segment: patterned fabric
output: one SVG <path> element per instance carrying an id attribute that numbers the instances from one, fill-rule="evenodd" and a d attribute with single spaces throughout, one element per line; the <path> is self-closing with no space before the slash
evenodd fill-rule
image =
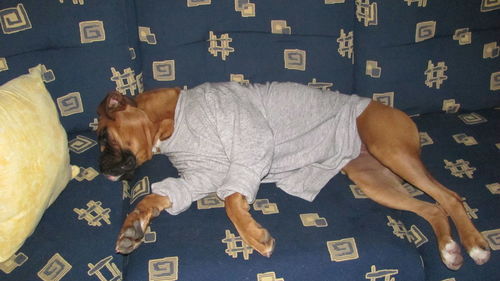
<path id="1" fill-rule="evenodd" d="M 129 30 L 134 30 L 135 19 L 129 20 L 134 16 L 130 1 L 108 1 L 104 3 L 93 1 L 76 0 L 72 2 L 68 0 L 53 0 L 41 2 L 35 0 L 23 1 L 8 0 L 0 2 L 0 82 L 4 82 L 27 72 L 28 69 L 42 63 L 45 69 L 44 80 L 58 106 L 63 126 L 69 131 L 89 130 L 95 121 L 97 106 L 106 92 L 115 89 L 125 94 L 133 95 L 139 92 L 140 71 L 136 50 L 136 33 Z"/>
<path id="2" fill-rule="evenodd" d="M 500 260 L 500 232 L 498 195 L 500 191 L 500 111 L 491 108 L 500 106 L 500 0 L 443 1 L 431 0 L 356 0 L 279 1 L 239 0 L 230 1 L 190 0 L 165 1 L 161 0 L 2 0 L 0 4 L 0 84 L 25 73 L 39 63 L 45 66 L 44 80 L 58 107 L 61 121 L 68 133 L 72 164 L 82 167 L 81 172 L 46 212 L 35 232 L 10 260 L 0 265 L 0 280 L 289 280 L 432 280 L 498 280 Z M 478 267 L 466 256 L 464 266 L 457 272 L 448 271 L 440 261 L 435 239 L 429 225 L 415 214 L 387 209 L 369 200 L 343 175 L 335 176 L 312 204 L 287 195 L 270 185 L 263 185 L 250 211 L 277 239 L 276 251 L 270 259 L 263 258 L 243 244 L 225 214 L 222 202 L 213 196 L 201 200 L 179 216 L 162 215 L 152 224 L 141 247 L 128 257 L 114 254 L 114 242 L 124 217 L 141 198 L 150 192 L 150 183 L 177 174 L 166 158 L 160 155 L 142 167 L 134 181 L 119 183 L 107 182 L 97 171 L 98 150 L 95 142 L 96 109 L 106 92 L 115 89 L 129 96 L 154 87 L 178 86 L 190 88 L 207 81 L 229 81 L 241 82 L 292 81 L 315 87 L 362 95 L 402 109 L 415 117 L 421 133 L 423 161 L 439 181 L 462 194 L 468 213 L 493 248 L 490 263 Z M 427 196 L 407 185 L 415 197 L 428 200 Z"/>

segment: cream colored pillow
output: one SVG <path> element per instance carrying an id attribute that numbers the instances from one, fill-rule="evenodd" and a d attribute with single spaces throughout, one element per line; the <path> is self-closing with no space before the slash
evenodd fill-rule
<path id="1" fill-rule="evenodd" d="M 0 86 L 0 262 L 5 261 L 21 247 L 27 237 L 32 234 L 47 207 L 52 204 L 71 178 L 71 171 L 66 133 L 59 120 L 55 105 L 41 78 L 41 70 L 39 66 L 32 69 L 32 73 L 18 77 Z"/>

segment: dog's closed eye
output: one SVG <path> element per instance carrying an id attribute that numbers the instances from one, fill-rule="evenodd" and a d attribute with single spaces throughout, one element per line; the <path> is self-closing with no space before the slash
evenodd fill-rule
<path id="1" fill-rule="evenodd" d="M 125 161 L 121 166 L 122 169 L 125 170 L 131 170 L 135 168 L 136 164 L 136 160 L 134 156 L 132 155 L 128 155 Z"/>

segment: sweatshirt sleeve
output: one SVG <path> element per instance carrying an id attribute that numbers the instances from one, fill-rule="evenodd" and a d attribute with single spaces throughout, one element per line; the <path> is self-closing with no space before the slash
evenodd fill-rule
<path id="1" fill-rule="evenodd" d="M 202 198 L 215 189 L 215 185 L 210 176 L 202 173 L 185 173 L 181 178 L 167 178 L 159 182 L 153 183 L 151 187 L 152 193 L 168 197 L 173 205 L 169 208 L 165 209 L 170 215 L 177 215 L 187 210 L 191 205 L 193 201 L 199 199 L 200 194 Z M 199 192 L 204 190 L 206 192 Z"/>
<path id="2" fill-rule="evenodd" d="M 250 203 L 254 201 L 262 178 L 266 176 L 270 169 L 274 147 L 274 141 L 272 132 L 266 119 L 263 112 L 258 108 L 258 99 L 252 101 L 252 94 L 247 92 L 224 91 L 220 91 L 208 101 L 215 124 L 216 130 L 222 144 L 225 153 L 229 161 L 229 168 L 221 186 L 217 190 L 217 195 L 222 199 L 232 194 L 237 192 L 245 196 Z"/>

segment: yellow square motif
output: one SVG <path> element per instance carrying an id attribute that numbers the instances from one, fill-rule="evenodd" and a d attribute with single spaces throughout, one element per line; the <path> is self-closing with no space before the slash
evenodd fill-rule
<path id="1" fill-rule="evenodd" d="M 20 252 L 11 256 L 8 260 L 5 261 L 0 263 L 0 271 L 4 272 L 5 274 L 9 274 L 15 269 L 18 267 L 23 265 L 28 259 L 28 258 L 24 253 Z"/>
<path id="2" fill-rule="evenodd" d="M 326 227 L 329 225 L 328 224 L 325 218 L 320 218 L 318 214 L 316 213 L 309 213 L 305 214 L 300 214 L 300 218 L 302 222 L 302 224 L 306 227 L 313 227 L 311 226 L 320 227 Z"/>
<path id="3" fill-rule="evenodd" d="M 149 281 L 173 281 L 178 280 L 178 269 L 179 257 L 165 257 L 165 258 L 149 260 Z"/>
<path id="4" fill-rule="evenodd" d="M 257 274 L 257 281 L 285 281 L 285 279 L 283 278 L 277 278 L 275 272 L 267 272 L 265 273 L 261 273 Z"/>
<path id="5" fill-rule="evenodd" d="M 359 256 L 355 240 L 352 236 L 351 238 L 347 238 L 339 240 L 327 241 L 327 247 L 332 261 L 339 262 L 357 259 L 359 258 Z"/>
<path id="6" fill-rule="evenodd" d="M 297 49 L 285 49 L 284 52 L 284 58 L 285 68 L 287 69 L 294 70 L 305 71 L 306 67 L 306 51 Z"/>
<path id="7" fill-rule="evenodd" d="M 106 38 L 105 33 L 104 24 L 102 21 L 97 20 L 93 21 L 84 21 L 79 23 L 80 30 L 81 44 L 97 42 L 101 41 L 105 41 Z"/>
<path id="8" fill-rule="evenodd" d="M 0 72 L 3 71 L 5 71 L 9 69 L 7 63 L 6 58 L 2 57 L 0 57 Z"/>
<path id="9" fill-rule="evenodd" d="M 58 253 L 56 253 L 38 273 L 37 272 L 38 277 L 44 281 L 59 281 L 71 270 L 72 266 Z"/>
<path id="10" fill-rule="evenodd" d="M 481 233 L 485 238 L 488 242 L 491 249 L 494 250 L 500 250 L 500 229 L 493 229 L 495 230 L 490 230 L 481 232 Z"/>

